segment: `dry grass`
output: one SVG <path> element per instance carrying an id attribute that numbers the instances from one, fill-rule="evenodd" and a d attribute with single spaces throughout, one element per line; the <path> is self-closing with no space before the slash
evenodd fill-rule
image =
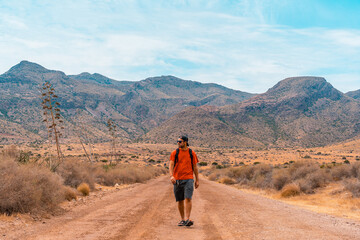
<path id="1" fill-rule="evenodd" d="M 77 188 L 77 190 L 85 196 L 88 196 L 90 192 L 90 188 L 88 184 L 86 183 L 81 183 Z"/>
<path id="2" fill-rule="evenodd" d="M 57 172 L 64 180 L 64 184 L 71 187 L 76 188 L 82 183 L 85 182 L 89 185 L 91 189 L 94 189 L 95 183 L 95 179 L 94 175 L 96 171 L 96 166 L 90 164 L 86 162 L 78 161 L 66 161 L 58 167 Z"/>
<path id="3" fill-rule="evenodd" d="M 127 165 L 118 165 L 112 168 L 106 170 L 104 169 L 97 171 L 97 178 L 99 183 L 103 185 L 109 186 L 113 186 L 116 184 L 122 184 L 141 183 L 158 176 L 167 172 L 167 170 L 161 167 L 153 166 L 141 166 Z"/>
<path id="4" fill-rule="evenodd" d="M 77 200 L 77 195 L 76 190 L 70 187 L 66 186 L 64 188 L 64 198 L 69 201 L 73 200 Z"/>
<path id="5" fill-rule="evenodd" d="M 325 187 L 332 181 L 335 179 L 348 179 L 354 176 L 357 176 L 360 171 L 360 164 L 356 163 L 350 164 L 342 164 L 325 168 L 316 163 L 308 161 L 301 161 L 275 167 L 266 164 L 250 165 L 238 167 L 231 167 L 223 169 L 217 169 L 213 168 L 205 171 L 205 172 L 210 180 L 219 180 L 226 184 L 233 184 L 237 183 L 242 186 L 264 189 L 274 189 L 279 191 L 282 190 L 285 185 L 292 183 L 296 184 L 302 193 L 310 194 L 314 194 L 316 189 Z M 358 196 L 356 190 L 352 190 L 354 196 Z M 351 189 L 356 189 L 356 186 L 351 185 Z M 350 190 L 350 183 L 348 183 L 349 188 Z"/>
<path id="6" fill-rule="evenodd" d="M 236 183 L 236 181 L 232 178 L 228 177 L 224 177 L 222 178 L 221 178 L 219 182 L 224 184 L 231 185 Z"/>
<path id="7" fill-rule="evenodd" d="M 333 168 L 331 172 L 331 177 L 332 175 L 333 180 L 337 181 L 342 180 L 348 178 L 352 176 L 352 173 L 351 166 L 347 164 L 344 164 Z"/>
<path id="8" fill-rule="evenodd" d="M 284 186 L 281 192 L 281 197 L 287 198 L 295 196 L 300 195 L 301 192 L 300 189 L 299 185 L 294 183 L 290 183 L 292 184 L 286 184 L 288 185 Z"/>
<path id="9" fill-rule="evenodd" d="M 352 193 L 352 196 L 357 198 L 360 197 L 360 180 L 356 178 L 352 179 L 351 179 L 343 181 L 343 185 L 345 189 L 346 190 Z"/>
<path id="10" fill-rule="evenodd" d="M 272 178 L 272 183 L 275 189 L 277 190 L 281 190 L 286 184 L 290 182 L 291 177 L 289 171 L 286 169 L 277 169 L 273 171 Z"/>
<path id="11" fill-rule="evenodd" d="M 12 159 L 2 157 L 0 160 L 0 213 L 11 214 L 15 212 L 26 213 L 31 212 L 31 213 L 35 212 L 50 211 L 54 210 L 59 203 L 64 200 L 62 181 L 60 177 L 46 169 L 43 169 L 36 166 L 26 165 L 19 165 Z"/>

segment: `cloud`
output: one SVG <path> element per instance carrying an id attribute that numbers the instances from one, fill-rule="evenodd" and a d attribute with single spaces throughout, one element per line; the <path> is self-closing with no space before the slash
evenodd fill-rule
<path id="1" fill-rule="evenodd" d="M 231 88 L 252 92 L 264 92 L 283 78 L 302 75 L 313 75 L 328 76 L 335 86 L 341 89 L 360 89 L 360 81 L 355 81 L 359 73 L 360 30 L 319 28 L 297 28 L 276 24 L 276 8 L 287 7 L 291 1 L 284 2 L 275 0 L 269 2 L 259 1 L 150 1 L 76 1 L 37 3 L 32 2 L 8 3 L 8 8 L 0 8 L 0 31 L 5 34 L 0 34 L 0 72 L 4 72 L 23 59 L 34 61 L 48 68 L 61 70 L 68 74 L 77 74 L 81 72 L 97 72 L 115 79 L 138 80 L 156 75 L 171 75 L 204 82 L 215 82 Z M 336 81 L 335 77 L 344 78 L 345 74 L 350 81 Z"/>

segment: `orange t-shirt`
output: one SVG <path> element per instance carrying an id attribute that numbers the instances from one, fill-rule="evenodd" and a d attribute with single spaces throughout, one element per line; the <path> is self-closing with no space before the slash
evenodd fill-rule
<path id="1" fill-rule="evenodd" d="M 189 151 L 189 147 L 187 150 L 182 150 L 180 147 L 179 151 L 178 160 L 175 166 L 173 176 L 174 176 L 176 180 L 180 180 L 193 179 L 193 173 L 190 155 Z M 193 161 L 194 166 L 198 163 L 198 159 L 196 154 L 192 149 Z M 175 161 L 176 150 L 175 150 L 171 153 L 170 157 L 170 161 Z"/>

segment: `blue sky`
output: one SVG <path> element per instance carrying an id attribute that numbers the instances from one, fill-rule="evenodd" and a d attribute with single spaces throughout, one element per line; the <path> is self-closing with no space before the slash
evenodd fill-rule
<path id="1" fill-rule="evenodd" d="M 323 76 L 335 87 L 344 92 L 360 89 L 360 13 L 360 1 L 338 0 L 209 0 L 205 1 L 175 0 L 121 0 L 117 1 L 109 0 L 94 1 L 86 0 L 40 1 L 24 0 L 10 1 L 0 0 L 0 73 L 6 72 L 9 68 L 23 60 L 35 62 L 49 69 L 60 70 L 68 74 L 78 74 L 82 72 L 99 73 L 117 80 L 141 80 L 148 77 L 163 75 L 172 75 L 185 79 L 207 83 L 212 82 L 234 89 L 255 93 L 262 93 L 286 77 L 301 76 Z"/>

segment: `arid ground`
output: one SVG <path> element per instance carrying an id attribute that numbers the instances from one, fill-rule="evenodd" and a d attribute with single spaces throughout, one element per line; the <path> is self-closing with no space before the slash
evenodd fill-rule
<path id="1" fill-rule="evenodd" d="M 273 190 L 245 189 L 238 186 L 229 186 L 208 180 L 202 175 L 200 188 L 195 190 L 192 215 L 195 225 L 189 228 L 176 226 L 180 219 L 167 174 L 142 184 L 122 185 L 115 187 L 98 186 L 88 197 L 79 196 L 77 201 L 65 202 L 61 205 L 61 210 L 54 215 L 40 216 L 26 214 L 0 215 L 0 239 L 198 239 L 360 239 L 360 199 L 352 196 L 338 183 L 332 183 L 310 195 L 304 194 L 290 198 L 281 198 L 279 192 Z M 304 149 L 219 149 L 193 148 L 198 154 L 200 162 L 207 162 L 208 166 L 202 166 L 201 169 L 210 169 L 214 162 L 222 166 L 252 165 L 258 162 L 275 165 L 304 159 L 320 163 L 341 163 L 347 160 L 353 163 L 359 162 L 360 150 L 360 141 L 357 140 L 322 148 Z M 153 165 L 161 167 L 167 164 L 170 152 L 175 149 L 175 145 L 136 144 L 123 144 L 118 150 L 121 164 L 138 165 Z M 76 161 L 87 161 L 80 144 L 69 144 L 63 146 L 65 156 Z M 97 164 L 101 164 L 107 159 L 110 146 L 103 144 L 94 146 Z M 45 146 L 22 146 L 23 151 L 32 151 L 34 158 L 38 155 L 44 156 L 50 150 Z"/>
<path id="2" fill-rule="evenodd" d="M 360 239 L 360 222 L 317 213 L 284 203 L 241 191 L 235 188 L 206 180 L 201 178 L 201 186 L 195 191 L 194 196 L 192 218 L 195 224 L 191 227 L 177 227 L 179 217 L 172 192 L 172 187 L 169 183 L 168 176 L 162 176 L 142 184 L 138 184 L 104 194 L 97 193 L 83 201 L 78 201 L 77 206 L 73 206 L 64 214 L 47 219 L 32 221 L 21 220 L 5 222 L 7 228 L 1 228 L 0 239 L 207 239 L 345 239 Z"/>

